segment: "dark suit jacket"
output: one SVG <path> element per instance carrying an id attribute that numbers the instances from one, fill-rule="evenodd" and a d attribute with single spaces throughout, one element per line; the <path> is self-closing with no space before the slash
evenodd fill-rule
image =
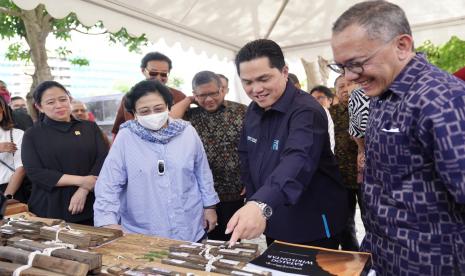
<path id="1" fill-rule="evenodd" d="M 248 109 L 239 147 L 242 179 L 246 186 L 247 198 L 267 203 L 273 208 L 273 214 L 267 223 L 265 233 L 267 237 L 284 241 L 298 243 L 309 242 L 334 236 L 342 231 L 346 224 L 348 216 L 348 199 L 347 192 L 343 185 L 336 161 L 330 147 L 327 117 L 325 111 L 315 99 L 307 93 L 296 88 L 288 83 L 285 92 L 269 110 L 265 111 L 255 103 L 251 104 Z"/>

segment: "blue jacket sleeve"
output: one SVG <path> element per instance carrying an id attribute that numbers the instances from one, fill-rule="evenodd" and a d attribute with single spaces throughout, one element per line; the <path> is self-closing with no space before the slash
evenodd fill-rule
<path id="1" fill-rule="evenodd" d="M 244 124 L 241 133 L 238 148 L 238 150 L 240 161 L 241 183 L 242 182 L 246 189 L 246 198 L 248 199 L 252 196 L 255 191 L 251 181 L 249 163 L 248 159 L 247 144 L 247 138 L 246 128 Z"/>
<path id="2" fill-rule="evenodd" d="M 323 147 L 329 138 L 328 133 L 328 128 L 326 116 L 321 112 L 307 108 L 305 109 L 297 109 L 290 119 L 289 124 L 289 133 L 282 152 L 279 164 L 266 179 L 264 185 L 254 193 L 251 199 L 265 202 L 272 207 L 284 204 L 287 205 L 293 205 L 297 203 L 302 193 L 310 184 L 313 176 L 318 167 Z"/>

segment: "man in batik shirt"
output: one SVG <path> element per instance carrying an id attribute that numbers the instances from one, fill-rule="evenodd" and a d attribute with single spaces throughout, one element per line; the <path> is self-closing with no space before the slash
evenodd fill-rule
<path id="1" fill-rule="evenodd" d="M 415 53 L 410 26 L 403 10 L 398 6 L 385 1 L 369 1 L 356 4 L 343 13 L 334 24 L 331 42 L 335 63 L 331 65 L 334 70 L 345 75 L 346 79 L 360 84 L 367 96 L 371 97 L 370 112 L 365 138 L 366 146 L 366 163 L 363 187 L 364 221 L 366 228 L 366 236 L 362 244 L 362 249 L 372 253 L 374 269 L 380 275 L 465 275 L 465 83 L 430 64 L 422 53 Z"/>
<path id="2" fill-rule="evenodd" d="M 193 90 L 193 96 L 188 97 L 172 107 L 170 114 L 172 117 L 183 118 L 190 121 L 198 133 L 203 143 L 214 179 L 214 183 L 215 189 L 220 198 L 220 203 L 216 205 L 218 218 L 218 225 L 212 232 L 208 233 L 208 238 L 228 241 L 231 235 L 225 235 L 226 225 L 234 213 L 243 206 L 244 202 L 243 191 L 243 184 L 240 179 L 240 168 L 238 150 L 238 145 L 243 122 L 247 107 L 241 104 L 224 100 L 226 94 L 220 80 L 218 75 L 209 71 L 202 71 L 195 75 L 192 82 Z M 194 101 L 199 107 L 189 108 Z"/>

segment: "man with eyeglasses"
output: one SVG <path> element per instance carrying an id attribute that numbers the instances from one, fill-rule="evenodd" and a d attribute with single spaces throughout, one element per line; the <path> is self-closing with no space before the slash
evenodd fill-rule
<path id="1" fill-rule="evenodd" d="M 381 275 L 465 275 L 465 83 L 429 63 L 423 53 L 415 53 L 411 29 L 404 12 L 399 6 L 385 1 L 368 1 L 356 4 L 343 13 L 333 25 L 331 42 L 335 63 L 331 69 L 343 74 L 347 80 L 358 83 L 371 99 L 370 112 L 365 137 L 366 157 L 364 181 L 362 188 L 364 211 L 362 217 L 367 231 L 361 249 L 372 253 L 374 270 Z"/>
<path id="2" fill-rule="evenodd" d="M 225 235 L 226 226 L 229 220 L 236 211 L 242 207 L 244 203 L 243 184 L 240 178 L 240 167 L 238 151 L 238 145 L 243 122 L 247 107 L 238 103 L 224 100 L 226 94 L 218 74 L 210 71 L 201 71 L 195 75 L 192 81 L 193 94 L 172 107 L 170 116 L 174 118 L 183 118 L 191 122 L 198 133 L 203 143 L 214 179 L 214 187 L 220 198 L 220 202 L 216 205 L 218 220 L 218 226 L 207 235 L 209 239 L 228 241 L 232 235 Z M 192 103 L 196 103 L 198 107 L 189 108 Z"/>
<path id="3" fill-rule="evenodd" d="M 145 55 L 141 61 L 141 66 L 140 64 L 141 71 L 147 80 L 154 79 L 158 80 L 162 83 L 166 85 L 168 81 L 169 74 L 172 68 L 172 62 L 170 58 L 163 54 L 158 52 L 150 52 Z M 119 126 L 126 121 L 134 119 L 134 115 L 124 109 L 124 96 L 118 109 L 114 124 L 111 132 L 116 136 L 119 130 Z M 186 97 L 181 91 L 168 87 L 173 97 L 173 103 L 177 103 Z"/>

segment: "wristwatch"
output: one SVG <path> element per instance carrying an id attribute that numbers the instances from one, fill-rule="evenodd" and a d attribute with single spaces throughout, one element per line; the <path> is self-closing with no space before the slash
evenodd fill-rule
<path id="1" fill-rule="evenodd" d="M 251 202 L 255 204 L 261 209 L 262 213 L 262 214 L 265 218 L 267 220 L 272 216 L 273 212 L 271 207 L 265 203 L 263 202 L 253 200 L 249 202 Z"/>
<path id="2" fill-rule="evenodd" d="M 11 194 L 6 194 L 4 195 L 6 199 L 14 199 L 13 195 Z"/>

